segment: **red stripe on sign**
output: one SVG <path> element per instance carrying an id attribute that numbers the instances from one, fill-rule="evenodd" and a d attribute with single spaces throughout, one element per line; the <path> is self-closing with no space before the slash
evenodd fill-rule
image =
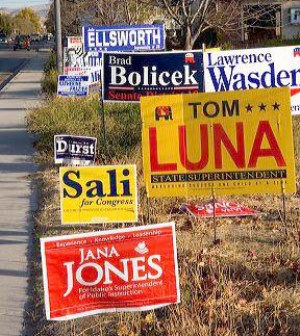
<path id="1" fill-rule="evenodd" d="M 181 87 L 174 87 L 174 90 L 182 90 L 186 89 L 187 90 L 194 89 L 198 89 L 198 86 L 183 86 Z"/>
<path id="2" fill-rule="evenodd" d="M 134 88 L 132 87 L 116 87 L 110 86 L 109 89 L 118 90 L 134 90 Z"/>
<path id="3" fill-rule="evenodd" d="M 291 89 L 291 96 L 293 96 L 299 93 L 300 92 L 300 88 L 294 88 L 296 89 Z"/>

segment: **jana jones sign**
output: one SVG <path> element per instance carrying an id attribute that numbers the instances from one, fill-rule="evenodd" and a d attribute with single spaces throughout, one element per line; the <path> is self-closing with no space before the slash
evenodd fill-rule
<path id="1" fill-rule="evenodd" d="M 47 320 L 66 320 L 106 312 L 141 311 L 158 308 L 167 305 L 180 302 L 180 298 L 175 230 L 175 224 L 173 223 L 159 224 L 124 229 L 47 238 L 41 239 L 41 247 L 46 313 Z"/>
<path id="2" fill-rule="evenodd" d="M 204 75 L 206 92 L 217 92 L 219 91 L 256 89 L 261 88 L 289 87 L 291 96 L 291 108 L 292 114 L 300 114 L 300 48 L 296 46 L 254 49 L 210 52 L 204 53 L 204 67 L 205 71 Z"/>
<path id="3" fill-rule="evenodd" d="M 116 222 L 118 223 L 129 222 L 137 222 L 137 197 L 136 174 L 136 165 L 120 165 L 118 166 L 104 166 L 82 167 L 60 167 L 60 186 L 61 208 L 61 214 L 62 224 L 90 224 Z"/>
<path id="4" fill-rule="evenodd" d="M 295 192 L 295 166 L 293 144 L 291 116 L 289 109 L 289 90 L 285 88 L 272 89 L 241 91 L 221 93 L 177 95 L 169 96 L 145 97 L 141 98 L 141 107 L 143 122 L 143 155 L 145 179 L 148 195 L 152 197 L 199 195 L 218 194 L 233 194 L 280 193 L 283 185 L 286 192 Z"/>

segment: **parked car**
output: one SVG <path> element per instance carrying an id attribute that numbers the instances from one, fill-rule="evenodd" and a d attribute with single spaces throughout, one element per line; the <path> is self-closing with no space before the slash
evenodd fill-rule
<path id="1" fill-rule="evenodd" d="M 15 38 L 15 42 L 13 48 L 14 51 L 18 49 L 27 49 L 29 52 L 30 48 L 30 37 L 26 35 L 19 35 Z"/>
<path id="2" fill-rule="evenodd" d="M 9 43 L 8 42 L 6 34 L 2 33 L 0 33 L 0 41 L 1 45 L 3 43 L 7 44 L 5 43 Z"/>
<path id="3" fill-rule="evenodd" d="M 42 37 L 41 35 L 37 34 L 31 34 L 31 37 L 30 35 L 31 42 L 37 42 L 41 41 Z"/>

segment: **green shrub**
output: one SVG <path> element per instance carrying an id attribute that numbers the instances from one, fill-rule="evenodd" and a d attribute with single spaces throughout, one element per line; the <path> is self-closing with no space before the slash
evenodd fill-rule
<path id="1" fill-rule="evenodd" d="M 45 93 L 47 97 L 52 97 L 56 94 L 57 90 L 57 85 L 58 73 L 56 69 L 56 56 L 55 52 L 51 52 L 48 59 L 47 60 L 44 65 L 44 76 L 41 83 L 43 93 Z"/>
<path id="2" fill-rule="evenodd" d="M 45 73 L 49 73 L 52 70 L 56 69 L 56 55 L 54 51 L 52 51 L 49 56 L 47 60 L 44 65 L 44 71 Z"/>
<path id="3" fill-rule="evenodd" d="M 56 94 L 57 90 L 57 85 L 58 73 L 56 69 L 51 69 L 49 72 L 45 73 L 41 83 L 42 89 L 42 90 L 46 95 L 48 97 L 52 97 Z"/>
<path id="4" fill-rule="evenodd" d="M 36 149 L 51 161 L 53 157 L 53 137 L 57 134 L 65 134 L 97 137 L 98 141 L 98 148 L 100 153 L 107 154 L 111 157 L 122 157 L 130 154 L 134 149 L 136 145 L 140 144 L 141 138 L 141 123 L 139 111 L 137 105 L 121 104 L 105 104 L 105 115 L 106 145 L 104 142 L 103 135 L 102 118 L 98 95 L 93 95 L 87 98 L 64 98 L 58 97 L 48 100 L 41 106 L 29 112 L 26 118 L 28 132 L 40 134 L 40 138 L 36 141 Z"/>

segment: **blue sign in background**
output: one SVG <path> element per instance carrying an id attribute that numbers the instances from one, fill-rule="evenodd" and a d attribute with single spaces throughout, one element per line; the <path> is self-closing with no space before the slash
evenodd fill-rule
<path id="1" fill-rule="evenodd" d="M 102 96 L 104 101 L 116 101 L 139 102 L 140 96 L 145 96 L 167 94 L 175 94 L 203 92 L 203 55 L 202 51 L 180 51 L 178 52 L 137 53 L 117 53 L 107 52 L 103 53 L 103 73 Z"/>
<path id="2" fill-rule="evenodd" d="M 58 77 L 58 82 L 57 95 L 60 96 L 66 97 L 79 96 L 83 97 L 88 95 L 88 94 L 89 75 L 77 76 L 61 75 L 59 76 Z M 71 83 L 73 83 L 73 90 L 68 89 L 72 87 Z"/>
<path id="3" fill-rule="evenodd" d="M 84 48 L 85 51 L 114 51 L 161 50 L 165 50 L 165 29 L 163 24 L 156 24 L 154 25 L 148 24 L 143 25 L 113 26 L 84 26 L 82 31 Z"/>

